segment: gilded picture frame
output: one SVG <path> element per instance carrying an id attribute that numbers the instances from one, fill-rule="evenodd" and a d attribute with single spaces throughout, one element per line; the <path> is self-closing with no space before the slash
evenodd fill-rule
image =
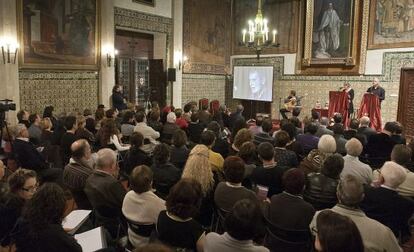
<path id="1" fill-rule="evenodd" d="M 379 0 L 371 0 L 370 7 L 369 29 L 368 44 L 368 49 L 400 48 L 405 47 L 414 47 L 414 2 L 412 1 L 399 2 Z"/>
<path id="2" fill-rule="evenodd" d="M 357 45 L 359 36 L 357 35 L 359 30 L 360 8 L 362 0 L 352 0 L 348 1 L 342 0 L 332 0 L 328 1 L 322 0 L 307 0 L 305 10 L 305 26 L 304 43 L 302 65 L 306 67 L 314 65 L 322 65 L 355 66 L 357 63 L 358 46 Z"/>
<path id="3" fill-rule="evenodd" d="M 20 46 L 19 53 L 19 68 L 24 69 L 38 69 L 97 70 L 99 65 L 100 59 L 100 0 L 62 0 L 50 1 L 28 0 L 17 0 L 17 9 L 18 33 Z"/>

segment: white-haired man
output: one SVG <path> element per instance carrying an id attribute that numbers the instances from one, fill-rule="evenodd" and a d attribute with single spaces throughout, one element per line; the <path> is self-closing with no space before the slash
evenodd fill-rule
<path id="1" fill-rule="evenodd" d="M 370 128 L 370 118 L 366 116 L 364 116 L 360 118 L 360 122 L 359 127 L 357 131 L 358 134 L 362 134 L 365 135 L 367 140 L 368 140 L 371 135 L 374 135 L 378 133 L 374 130 L 375 129 Z"/>
<path id="2" fill-rule="evenodd" d="M 341 179 L 337 187 L 337 194 L 338 204 L 334 206 L 331 210 L 339 214 L 349 217 L 356 225 L 361 235 L 363 242 L 365 252 L 388 251 L 402 251 L 395 236 L 389 228 L 377 221 L 366 216 L 364 212 L 359 207 L 360 202 L 364 199 L 364 193 L 363 184 L 355 176 L 347 175 Z M 318 211 L 314 216 L 310 226 L 312 231 L 316 225 L 316 220 L 319 213 Z"/>
<path id="3" fill-rule="evenodd" d="M 406 172 L 403 167 L 392 161 L 389 161 L 384 164 L 380 170 L 379 187 L 366 187 L 365 194 L 365 199 L 361 202 L 361 207 L 367 216 L 376 220 L 389 227 L 393 231 L 396 236 L 400 234 L 400 232 L 407 234 L 408 230 L 408 221 L 414 210 L 414 201 L 399 195 L 396 189 L 406 180 Z"/>
<path id="4" fill-rule="evenodd" d="M 344 168 L 340 175 L 342 179 L 343 178 L 348 175 L 352 175 L 356 177 L 362 184 L 370 185 L 372 180 L 372 170 L 370 166 L 366 164 L 361 162 L 358 157 L 362 153 L 363 147 L 360 141 L 355 138 L 350 138 L 345 145 L 346 152 L 347 154 L 344 158 Z"/>
<path id="5" fill-rule="evenodd" d="M 125 188 L 121 185 L 117 179 L 119 172 L 116 153 L 112 149 L 105 148 L 98 151 L 97 158 L 95 166 L 96 170 L 92 173 L 86 181 L 85 189 L 84 190 L 96 214 L 96 225 L 103 225 L 109 232 L 113 238 L 116 238 L 119 223 L 122 218 L 122 213 L 121 211 L 122 205 L 126 192 Z"/>

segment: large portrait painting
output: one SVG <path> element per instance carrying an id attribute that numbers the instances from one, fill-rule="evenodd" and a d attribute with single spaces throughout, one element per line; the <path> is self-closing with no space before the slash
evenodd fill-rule
<path id="1" fill-rule="evenodd" d="M 410 47 L 414 46 L 414 0 L 371 0 L 370 13 L 369 31 L 368 48 L 371 49 L 383 48 L 402 47 Z"/>
<path id="2" fill-rule="evenodd" d="M 267 22 L 271 33 L 273 29 L 277 30 L 277 40 L 280 44 L 280 47 L 276 48 L 268 48 L 264 49 L 264 53 L 297 53 L 297 48 L 298 34 L 300 15 L 300 0 L 262 0 L 262 8 L 263 16 L 269 21 Z M 255 54 L 255 52 L 250 49 L 240 45 L 242 38 L 242 30 L 248 28 L 248 20 L 254 20 L 258 9 L 258 0 L 238 0 L 233 2 L 233 21 L 233 54 L 245 55 L 248 54 Z"/>
<path id="3" fill-rule="evenodd" d="M 20 45 L 21 45 L 20 64 L 21 68 L 75 69 L 97 69 L 98 63 L 99 43 L 99 12 L 99 0 L 19 0 L 18 13 Z"/>
<path id="4" fill-rule="evenodd" d="M 334 64 L 355 65 L 357 36 L 353 34 L 358 32 L 357 19 L 359 11 L 360 0 L 307 0 L 306 7 L 306 27 L 305 34 L 304 55 L 303 64 L 308 66 L 314 64 Z"/>
<path id="5" fill-rule="evenodd" d="M 183 30 L 183 39 L 184 53 L 190 60 L 184 64 L 184 73 L 193 73 L 216 74 L 223 75 L 227 73 L 229 68 L 231 27 L 230 7 L 231 5 L 230 0 L 211 0 L 207 1 L 191 0 L 184 0 Z"/>

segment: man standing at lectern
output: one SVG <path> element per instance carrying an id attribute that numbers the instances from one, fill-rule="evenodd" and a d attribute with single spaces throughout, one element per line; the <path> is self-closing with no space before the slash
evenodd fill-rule
<path id="1" fill-rule="evenodd" d="M 385 90 L 381 87 L 379 85 L 379 80 L 376 76 L 373 80 L 372 86 L 368 88 L 366 92 L 369 93 L 373 94 L 379 97 L 380 103 L 385 99 Z"/>

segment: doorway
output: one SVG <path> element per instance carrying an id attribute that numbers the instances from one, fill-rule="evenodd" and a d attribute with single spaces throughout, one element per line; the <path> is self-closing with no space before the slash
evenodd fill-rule
<path id="1" fill-rule="evenodd" d="M 402 68 L 401 71 L 399 95 L 398 109 L 397 120 L 403 125 L 406 138 L 409 139 L 413 139 L 414 135 L 414 100 L 412 99 L 414 96 L 414 68 Z"/>

